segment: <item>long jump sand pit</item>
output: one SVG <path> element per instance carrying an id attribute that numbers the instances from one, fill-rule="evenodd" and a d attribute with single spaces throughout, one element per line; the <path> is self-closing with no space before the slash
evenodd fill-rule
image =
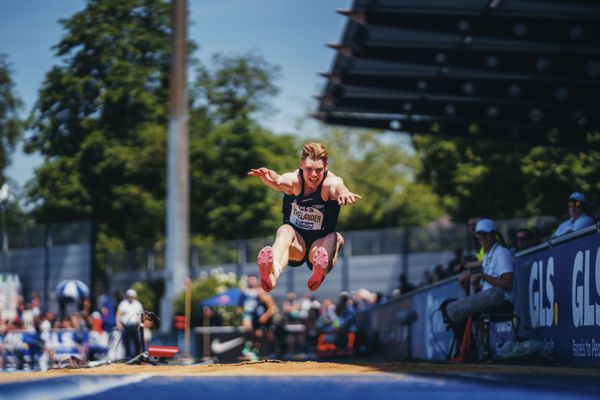
<path id="1" fill-rule="evenodd" d="M 372 375 L 384 373 L 395 373 L 425 375 L 455 375 L 459 376 L 483 374 L 487 375 L 558 376 L 564 377 L 575 376 L 590 378 L 600 378 L 600 370 L 593 368 L 575 368 L 536 366 L 486 364 L 449 364 L 451 363 L 366 361 L 326 362 L 307 361 L 293 362 L 270 361 L 237 363 L 233 364 L 203 364 L 184 366 L 173 365 L 165 366 L 112 364 L 89 368 L 71 368 L 53 369 L 42 372 L 16 372 L 0 374 L 0 383 L 44 379 L 69 376 L 118 375 L 149 374 L 155 376 L 176 376 L 180 377 L 195 376 L 328 376 L 344 375 Z"/>

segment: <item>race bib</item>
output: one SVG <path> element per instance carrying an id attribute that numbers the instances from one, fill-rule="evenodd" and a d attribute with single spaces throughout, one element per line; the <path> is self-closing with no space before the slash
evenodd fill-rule
<path id="1" fill-rule="evenodd" d="M 291 208 L 290 222 L 295 226 L 302 229 L 307 230 L 321 230 L 322 225 L 324 217 L 323 212 L 315 208 L 311 207 L 300 206 L 296 203 L 292 203 Z"/>

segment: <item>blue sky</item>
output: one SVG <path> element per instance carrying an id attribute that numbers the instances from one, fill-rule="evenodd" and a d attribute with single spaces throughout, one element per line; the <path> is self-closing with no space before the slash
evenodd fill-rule
<path id="1" fill-rule="evenodd" d="M 272 103 L 278 112 L 261 122 L 277 132 L 299 133 L 296 121 L 317 107 L 312 96 L 318 94 L 325 81 L 317 73 L 329 71 L 335 53 L 326 47 L 326 43 L 333 43 L 339 40 L 346 20 L 334 11 L 338 8 L 350 8 L 351 0 L 188 0 L 191 23 L 189 36 L 199 44 L 199 50 L 195 55 L 207 63 L 213 53 L 234 54 L 257 50 L 269 63 L 281 65 L 281 77 L 276 83 L 282 90 Z M 34 103 L 41 83 L 51 67 L 59 63 L 50 47 L 58 43 L 64 32 L 58 22 L 59 18 L 67 18 L 85 7 L 86 0 L 0 0 L 0 54 L 6 54 L 12 66 L 17 93 L 26 103 L 21 115 L 26 116 Z M 21 186 L 33 176 L 33 169 L 43 161 L 38 155 L 27 156 L 18 151 L 13 157 L 13 163 L 6 173 Z"/>

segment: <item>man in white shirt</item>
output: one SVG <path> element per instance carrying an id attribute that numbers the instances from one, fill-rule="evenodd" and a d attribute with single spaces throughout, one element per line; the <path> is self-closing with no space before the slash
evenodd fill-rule
<path id="1" fill-rule="evenodd" d="M 568 205 L 570 218 L 562 222 L 552 236 L 554 238 L 574 232 L 594 224 L 592 217 L 587 214 L 585 209 L 587 202 L 587 200 L 584 194 L 580 192 L 574 192 L 569 196 Z"/>
<path id="2" fill-rule="evenodd" d="M 142 304 L 137 299 L 137 294 L 135 290 L 129 289 L 126 293 L 126 298 L 119 303 L 116 314 L 116 319 L 117 329 L 122 331 L 123 342 L 125 349 L 127 359 L 130 359 L 143 352 L 140 334 L 140 329 L 143 312 L 144 312 Z"/>
<path id="3" fill-rule="evenodd" d="M 513 288 L 514 260 L 511 252 L 497 240 L 495 222 L 489 219 L 481 219 L 476 226 L 476 236 L 479 242 L 484 249 L 485 253 L 484 259 L 482 265 L 482 272 L 471 275 L 471 282 L 477 284 L 481 284 L 481 289 L 485 291 L 494 287 L 499 287 L 504 290 L 505 300 L 512 302 L 514 301 Z"/>
<path id="4" fill-rule="evenodd" d="M 513 256 L 509 249 L 504 246 L 499 242 L 495 223 L 491 219 L 483 218 L 476 223 L 475 234 L 478 241 L 484 250 L 485 254 L 480 272 L 464 271 L 459 278 L 459 282 L 465 287 L 470 284 L 477 293 L 473 293 L 464 298 L 457 301 L 448 300 L 442 307 L 444 318 L 454 332 L 457 338 L 462 341 L 460 354 L 453 360 L 462 362 L 469 357 L 470 347 L 470 341 L 465 339 L 471 334 L 471 318 L 483 313 L 512 315 L 514 306 L 514 294 L 513 279 L 515 266 Z M 477 329 L 479 346 L 485 355 L 489 350 L 488 341 L 488 328 L 485 324 Z"/>

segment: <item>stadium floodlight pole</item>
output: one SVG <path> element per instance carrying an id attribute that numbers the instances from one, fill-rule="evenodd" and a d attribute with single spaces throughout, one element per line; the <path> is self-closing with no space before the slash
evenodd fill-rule
<path id="1" fill-rule="evenodd" d="M 172 57 L 170 81 L 170 113 L 168 135 L 167 207 L 166 224 L 165 285 L 165 293 L 161 301 L 161 333 L 171 332 L 172 327 L 174 301 L 176 296 L 184 290 L 185 279 L 188 274 L 189 262 L 189 173 L 188 122 L 189 118 L 186 74 L 187 62 L 187 0 L 172 0 L 173 10 L 173 24 Z"/>

